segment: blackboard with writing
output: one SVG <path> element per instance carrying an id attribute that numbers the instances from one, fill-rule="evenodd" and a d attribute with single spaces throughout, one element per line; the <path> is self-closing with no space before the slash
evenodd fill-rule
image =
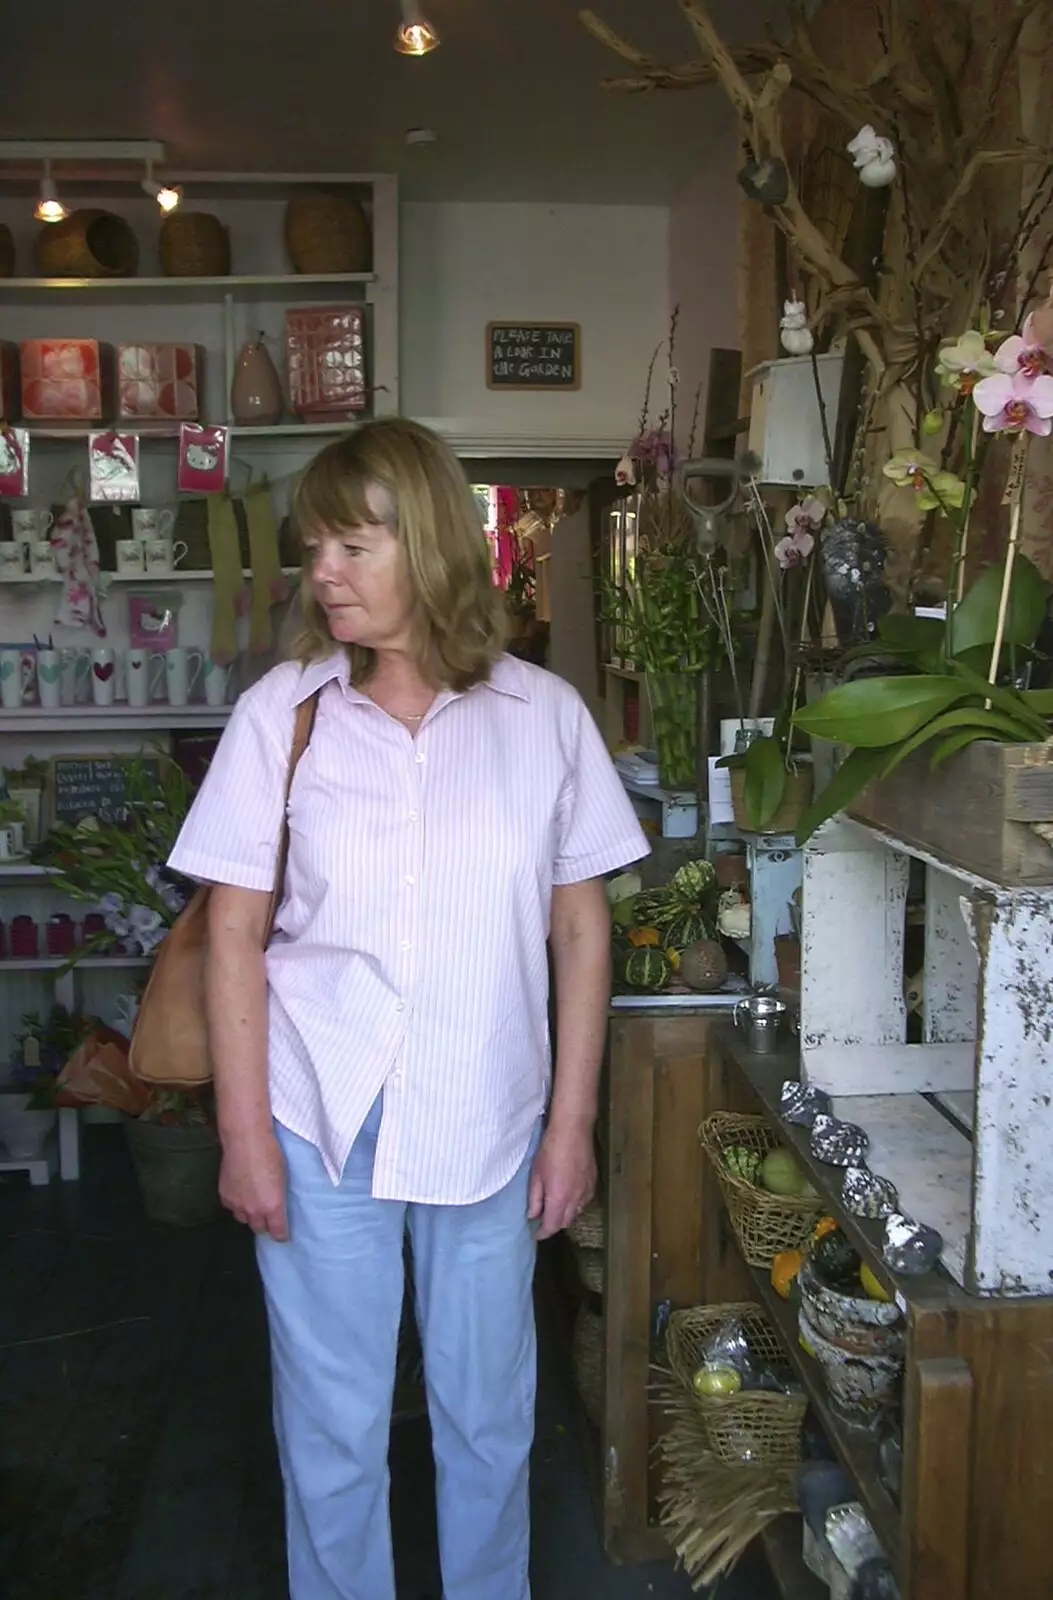
<path id="1" fill-rule="evenodd" d="M 55 823 L 74 826 L 87 816 L 95 817 L 104 822 L 122 821 L 128 814 L 128 780 L 129 760 L 116 757 L 59 757 L 52 762 L 53 819 Z M 154 759 L 136 762 L 159 773 L 159 763 Z"/>
<path id="2" fill-rule="evenodd" d="M 486 380 L 490 389 L 576 390 L 580 387 L 581 371 L 580 328 L 578 324 L 509 323 L 488 323 L 486 339 Z"/>

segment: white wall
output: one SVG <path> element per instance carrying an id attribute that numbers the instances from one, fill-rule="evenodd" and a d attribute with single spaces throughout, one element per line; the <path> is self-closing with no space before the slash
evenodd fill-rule
<path id="1" fill-rule="evenodd" d="M 458 432 L 492 436 L 522 435 L 539 439 L 568 438 L 617 448 L 631 437 L 640 406 L 648 362 L 665 329 L 668 311 L 668 211 L 658 206 L 586 206 L 454 202 L 404 204 L 400 256 L 402 304 L 401 356 L 403 410 L 422 419 L 459 419 Z M 486 323 L 506 319 L 571 321 L 581 323 L 582 385 L 576 393 L 492 392 L 486 388 L 484 349 Z"/>
<path id="2" fill-rule="evenodd" d="M 680 308 L 676 355 L 681 377 L 681 416 L 693 406 L 696 389 L 701 385 L 700 427 L 704 421 L 710 350 L 715 347 L 735 349 L 739 344 L 736 286 L 739 190 L 735 180 L 736 155 L 733 120 L 726 118 L 700 157 L 699 168 L 691 183 L 679 194 L 669 212 L 669 304 Z M 678 444 L 686 449 L 689 420 L 684 421 L 683 432 L 678 424 Z"/>

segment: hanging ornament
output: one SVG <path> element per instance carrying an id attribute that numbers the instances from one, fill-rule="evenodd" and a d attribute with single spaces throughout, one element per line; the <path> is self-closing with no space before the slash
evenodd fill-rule
<path id="1" fill-rule="evenodd" d="M 886 187 L 894 182 L 897 174 L 895 148 L 891 140 L 876 133 L 872 125 L 865 125 L 846 147 L 854 162 L 861 183 L 870 188 Z"/>
<path id="2" fill-rule="evenodd" d="M 814 347 L 814 337 L 807 323 L 807 306 L 795 297 L 784 302 L 784 311 L 780 323 L 780 341 L 783 347 L 790 355 L 803 356 L 810 354 Z"/>
<path id="3" fill-rule="evenodd" d="M 759 162 L 750 158 L 737 174 L 737 180 L 747 195 L 764 206 L 779 206 L 785 202 L 789 194 L 789 176 L 787 168 L 781 160 L 768 158 Z"/>

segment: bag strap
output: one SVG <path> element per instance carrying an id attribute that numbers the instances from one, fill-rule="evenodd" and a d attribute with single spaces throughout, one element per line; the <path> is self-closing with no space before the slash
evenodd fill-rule
<path id="1" fill-rule="evenodd" d="M 284 888 L 290 841 L 288 814 L 288 803 L 297 767 L 309 744 L 313 730 L 320 691 L 317 691 L 297 707 L 283 802 L 282 825 L 274 885 L 271 893 L 263 948 L 269 944 Z"/>

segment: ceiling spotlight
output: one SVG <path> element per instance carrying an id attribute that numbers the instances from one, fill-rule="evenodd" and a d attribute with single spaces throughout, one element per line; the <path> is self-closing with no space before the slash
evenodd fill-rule
<path id="1" fill-rule="evenodd" d="M 157 183 L 153 178 L 153 163 L 151 159 L 146 160 L 146 173 L 141 186 L 145 192 L 155 199 L 161 211 L 167 215 L 178 207 L 182 198 L 182 191 L 179 187 Z"/>
<path id="2" fill-rule="evenodd" d="M 401 0 L 402 21 L 396 35 L 394 47 L 398 53 L 419 58 L 429 53 L 439 45 L 440 39 L 435 27 L 424 17 L 420 5 L 414 0 Z"/>
<path id="3" fill-rule="evenodd" d="M 59 199 L 54 181 L 52 177 L 50 160 L 45 159 L 38 201 L 34 210 L 34 219 L 46 223 L 57 223 L 66 219 L 68 213 L 66 208 Z"/>

